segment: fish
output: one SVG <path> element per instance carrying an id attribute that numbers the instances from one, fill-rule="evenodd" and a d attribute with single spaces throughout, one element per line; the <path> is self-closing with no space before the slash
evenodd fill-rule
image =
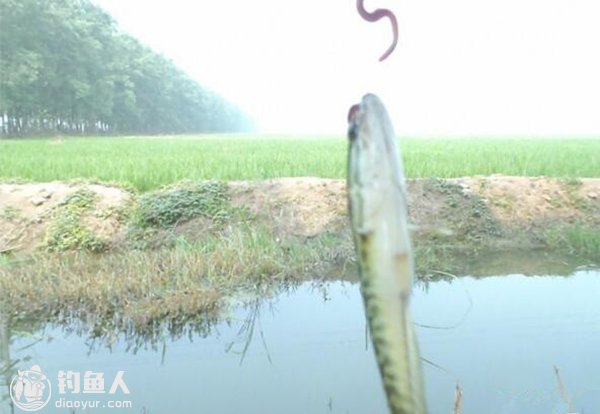
<path id="1" fill-rule="evenodd" d="M 347 178 L 349 213 L 359 267 L 361 291 L 372 342 L 390 413 L 395 414 L 423 414 L 427 412 L 425 399 L 423 374 L 417 339 L 410 313 L 410 301 L 412 290 L 414 270 L 414 262 L 409 234 L 407 198 L 404 171 L 396 143 L 396 138 L 388 112 L 379 98 L 373 94 L 366 94 L 360 103 L 351 107 L 348 116 L 349 127 L 348 174 Z"/>

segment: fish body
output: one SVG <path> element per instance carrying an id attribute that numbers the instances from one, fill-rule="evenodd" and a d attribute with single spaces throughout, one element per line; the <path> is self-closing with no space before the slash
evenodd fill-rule
<path id="1" fill-rule="evenodd" d="M 395 136 L 388 113 L 380 100 L 373 94 L 363 96 L 361 103 L 352 107 L 349 116 L 348 194 L 350 215 L 360 270 L 361 291 L 375 353 L 391 414 L 421 414 L 426 412 L 421 364 L 417 342 L 409 310 L 414 268 L 407 218 L 407 201 L 403 168 L 398 152 Z"/>

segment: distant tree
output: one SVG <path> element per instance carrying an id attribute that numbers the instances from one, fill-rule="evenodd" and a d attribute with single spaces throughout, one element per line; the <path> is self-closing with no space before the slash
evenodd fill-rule
<path id="1" fill-rule="evenodd" d="M 121 133 L 181 133 L 194 132 L 239 131 L 251 124 L 241 110 L 198 84 L 168 60 L 129 36 L 119 32 L 115 22 L 107 13 L 87 0 L 0 0 L 0 136 L 11 136 L 54 133 L 74 134 Z"/>

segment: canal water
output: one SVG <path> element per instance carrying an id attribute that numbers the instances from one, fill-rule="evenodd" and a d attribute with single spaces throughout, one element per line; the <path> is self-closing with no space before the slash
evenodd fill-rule
<path id="1" fill-rule="evenodd" d="M 42 370 L 52 394 L 39 413 L 211 413 L 274 413 L 386 413 L 386 405 L 372 349 L 368 341 L 358 283 L 345 281 L 306 282 L 268 299 L 258 300 L 232 310 L 205 335 L 195 334 L 172 339 L 167 332 L 157 343 L 132 347 L 130 340 L 119 339 L 109 347 L 62 327 L 45 326 L 33 334 L 12 332 L 9 352 L 16 369 Z M 583 269 L 566 276 L 526 276 L 517 274 L 476 278 L 468 276 L 416 285 L 412 306 L 424 364 L 429 413 L 452 413 L 456 384 L 463 390 L 463 413 L 505 414 L 600 413 L 600 271 Z M 5 397 L 0 413 L 11 413 L 12 408 Z M 85 402 L 100 408 L 82 408 Z M 9 389 L 5 384 L 0 395 Z M 48 397 L 46 388 L 40 395 Z M 86 371 L 92 371 L 84 382 Z"/>

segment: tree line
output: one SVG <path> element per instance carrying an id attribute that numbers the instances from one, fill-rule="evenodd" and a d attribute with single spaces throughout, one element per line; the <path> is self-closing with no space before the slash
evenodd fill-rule
<path id="1" fill-rule="evenodd" d="M 247 129 L 251 123 L 242 111 L 192 79 L 165 57 L 156 53 L 132 37 L 120 31 L 112 17 L 88 0 L 0 0 L 0 136 L 13 136 L 43 134 L 96 134 L 100 133 L 143 134 L 203 132 L 233 132 Z"/>

